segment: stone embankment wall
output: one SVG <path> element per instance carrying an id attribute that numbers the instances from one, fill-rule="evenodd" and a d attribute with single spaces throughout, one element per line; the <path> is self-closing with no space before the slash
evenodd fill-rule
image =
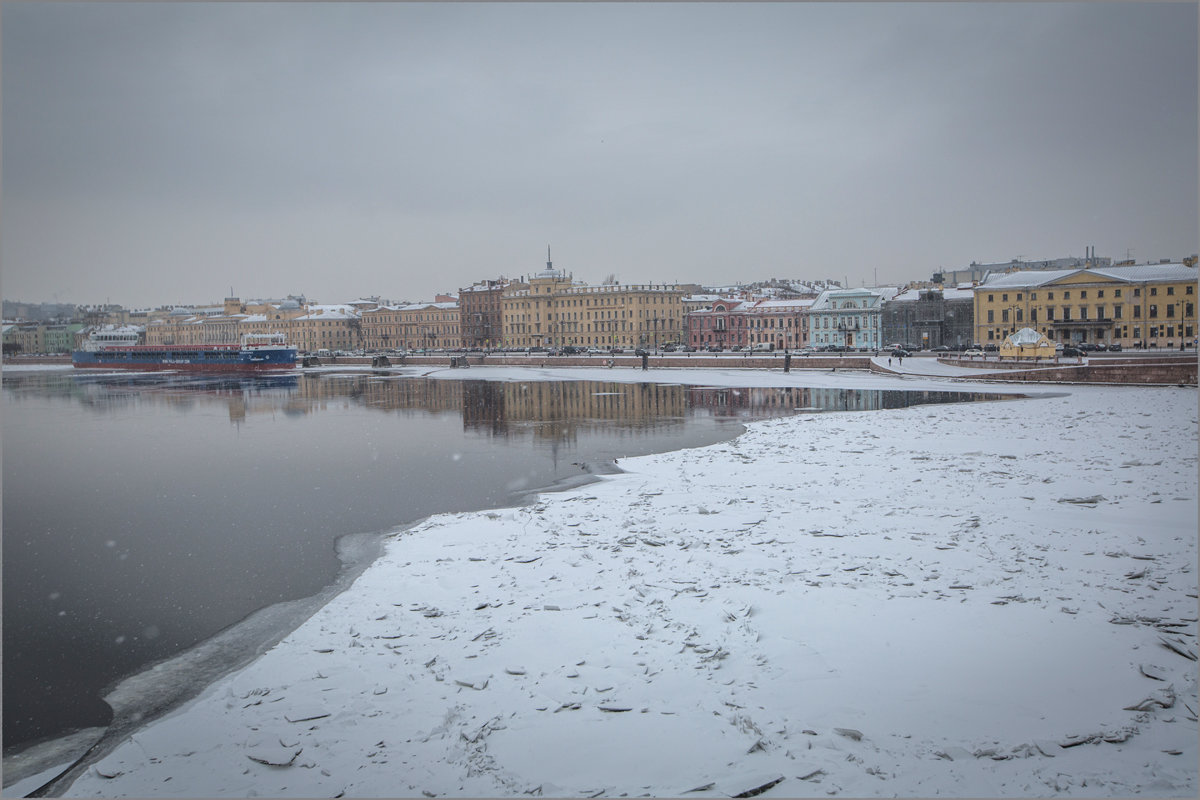
<path id="1" fill-rule="evenodd" d="M 958 366 L 1005 370 L 1002 374 L 981 375 L 977 380 L 1008 382 L 1047 382 L 1095 384 L 1161 385 L 1197 385 L 1197 358 L 1195 354 L 1125 357 L 1104 357 L 1075 364 L 1058 364 L 1046 366 L 1034 366 L 1017 362 L 997 362 L 987 363 L 958 359 L 938 359 L 944 363 Z"/>

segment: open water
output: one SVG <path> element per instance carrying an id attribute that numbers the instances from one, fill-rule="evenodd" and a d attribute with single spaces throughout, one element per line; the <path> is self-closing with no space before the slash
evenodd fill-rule
<path id="1" fill-rule="evenodd" d="M 82 728 L 109 725 L 113 711 L 103 698 L 118 680 L 210 641 L 258 610 L 328 592 L 344 565 L 335 543 L 345 535 L 394 531 L 431 514 L 512 505 L 529 493 L 616 469 L 619 458 L 711 444 L 739 434 L 745 421 L 805 411 L 855 410 L 980 399 L 986 396 L 939 392 L 859 391 L 832 389 L 734 389 L 645 383 L 442 380 L 367 372 L 226 378 L 165 374 L 96 374 L 65 370 L 3 372 L 3 735 L 5 752 Z"/>

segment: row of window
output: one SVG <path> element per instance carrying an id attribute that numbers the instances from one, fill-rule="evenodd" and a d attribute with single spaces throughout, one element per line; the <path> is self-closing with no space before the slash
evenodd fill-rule
<path id="1" fill-rule="evenodd" d="M 1186 318 L 1195 316 L 1194 303 L 1184 304 L 1165 304 L 1165 318 L 1175 318 L 1177 305 L 1183 305 L 1182 316 Z M 1014 312 L 1013 317 L 1016 322 L 1024 321 L 1023 309 L 1018 308 L 1001 310 L 1001 322 L 1010 322 L 1010 310 Z M 1059 310 L 1059 320 L 1066 322 L 1072 321 L 1072 307 L 1062 306 Z M 1089 306 L 1079 306 L 1077 320 L 1086 322 L 1089 318 Z M 1116 305 L 1112 307 L 1113 319 L 1124 319 L 1124 305 Z M 1105 305 L 1096 305 L 1095 310 L 1095 320 L 1105 320 Z M 1147 309 L 1149 318 L 1159 318 L 1159 305 L 1150 304 Z M 1055 321 L 1056 307 L 1045 307 L 1047 321 Z M 1142 318 L 1142 306 L 1135 304 L 1132 308 L 1132 318 Z M 1036 324 L 1038 320 L 1038 308 L 1030 309 L 1030 322 Z M 995 310 L 987 310 L 987 323 L 995 323 Z"/>
<path id="2" fill-rule="evenodd" d="M 585 298 L 573 298 L 560 296 L 551 301 L 555 307 L 571 306 L 576 307 L 591 307 L 604 306 L 609 307 L 631 305 L 656 305 L 669 304 L 679 306 L 678 300 L 673 302 L 661 297 L 634 297 L 621 302 L 617 298 L 607 297 Z M 516 308 L 529 308 L 535 305 L 543 305 L 539 302 L 524 299 L 504 301 L 503 305 L 507 311 Z"/>
<path id="3" fill-rule="evenodd" d="M 1149 339 L 1172 338 L 1178 334 L 1186 340 L 1193 338 L 1195 327 L 1191 325 L 1173 325 L 1160 324 L 1145 327 L 1146 334 Z M 1095 342 L 1123 339 L 1141 339 L 1143 330 L 1142 326 L 1121 325 L 1111 329 L 1097 328 L 1094 332 Z M 1014 331 L 1010 329 L 987 329 L 987 340 L 992 341 L 1002 340 Z M 1086 337 L 1086 331 L 1061 330 L 1059 338 L 1065 341 L 1073 339 L 1081 333 Z M 1049 339 L 1053 339 L 1055 331 L 1049 328 L 1041 330 Z"/>
<path id="4" fill-rule="evenodd" d="M 1142 287 L 1132 287 L 1132 297 L 1141 297 Z M 1079 299 L 1087 299 L 1089 290 L 1085 289 L 1078 290 Z M 1189 284 L 1184 287 L 1186 295 L 1193 295 L 1195 286 Z M 1171 296 L 1175 295 L 1175 286 L 1165 286 L 1166 295 Z M 1062 300 L 1071 300 L 1071 290 L 1062 290 Z M 1119 288 L 1113 288 L 1113 298 L 1121 298 L 1123 289 Z M 1149 296 L 1157 296 L 1159 287 L 1151 286 L 1149 290 Z M 1104 298 L 1106 289 L 1097 289 L 1096 298 Z M 1001 302 L 1009 302 L 1009 293 L 1001 293 Z M 1054 291 L 1047 291 L 1047 300 L 1055 300 L 1055 295 Z M 995 294 L 987 294 L 987 303 L 995 302 Z M 1037 301 L 1037 292 L 1030 292 L 1030 301 Z M 1015 300 L 1020 302 L 1023 298 L 1023 293 L 1015 293 Z"/>
<path id="5" fill-rule="evenodd" d="M 618 312 L 614 310 L 596 312 L 561 312 L 556 315 L 553 311 L 546 314 L 547 321 L 564 320 L 579 320 L 612 319 L 618 319 Z M 510 320 L 527 322 L 536 317 L 532 314 L 509 315 Z M 631 319 L 635 317 L 633 311 L 621 310 L 619 315 L 620 319 Z M 649 317 L 645 310 L 638 310 L 637 319 L 662 319 L 665 317 Z M 678 314 L 668 313 L 665 319 L 678 319 Z"/>

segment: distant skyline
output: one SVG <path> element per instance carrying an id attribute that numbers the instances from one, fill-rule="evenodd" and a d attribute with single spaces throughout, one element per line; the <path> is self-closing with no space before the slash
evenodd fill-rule
<path id="1" fill-rule="evenodd" d="M 88 3 L 5 3 L 0 7 L 3 152 L 0 281 L 4 298 L 28 302 L 121 303 L 134 307 L 213 302 L 231 287 L 243 298 L 303 295 L 331 304 L 369 295 L 418 302 L 488 278 L 527 276 L 543 268 L 549 243 L 555 266 L 586 282 L 732 284 L 773 278 L 899 283 L 978 263 L 1083 256 L 1087 247 L 1115 260 L 1180 260 L 1198 250 L 1197 3 L 183 3 Z"/>

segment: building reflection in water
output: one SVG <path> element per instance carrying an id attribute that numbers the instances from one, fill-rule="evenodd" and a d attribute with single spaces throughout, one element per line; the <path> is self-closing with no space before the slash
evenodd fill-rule
<path id="1" fill-rule="evenodd" d="M 3 381 L 8 402 L 20 402 L 23 394 L 69 398 L 99 412 L 140 404 L 165 404 L 179 412 L 215 404 L 226 406 L 230 422 L 241 423 L 254 414 L 306 415 L 327 409 L 330 403 L 349 403 L 383 411 L 461 415 L 464 429 L 477 434 L 501 437 L 527 436 L 548 441 L 572 441 L 580 431 L 599 429 L 618 434 L 623 430 L 645 431 L 680 425 L 687 416 L 709 416 L 719 420 L 742 421 L 801 413 L 881 410 L 913 405 L 1000 399 L 1001 395 L 987 393 L 796 387 L 739 388 L 602 381 L 554 381 L 506 382 L 399 377 L 385 374 L 310 373 L 278 376 L 214 377 L 171 375 L 162 373 L 82 375 L 72 372 L 5 373 Z"/>

